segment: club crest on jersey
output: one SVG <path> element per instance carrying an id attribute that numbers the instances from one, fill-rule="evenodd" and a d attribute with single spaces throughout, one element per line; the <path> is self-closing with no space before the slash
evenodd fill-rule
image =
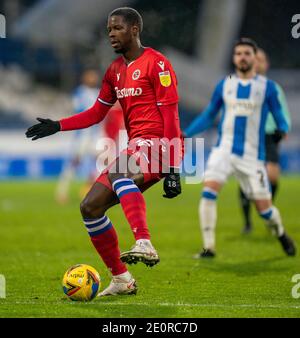
<path id="1" fill-rule="evenodd" d="M 137 69 L 133 72 L 132 76 L 132 79 L 135 80 L 136 80 L 140 77 L 141 71 L 138 69 Z"/>
<path id="2" fill-rule="evenodd" d="M 159 72 L 159 77 L 161 85 L 165 87 L 169 87 L 170 86 L 172 81 L 171 80 L 171 76 L 169 71 Z"/>

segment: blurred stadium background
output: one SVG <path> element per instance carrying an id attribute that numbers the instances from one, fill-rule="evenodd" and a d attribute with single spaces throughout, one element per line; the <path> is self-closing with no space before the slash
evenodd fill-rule
<path id="1" fill-rule="evenodd" d="M 77 86 L 82 70 L 87 67 L 97 67 L 100 78 L 108 65 L 115 56 L 108 42 L 106 31 L 107 14 L 114 8 L 127 5 L 135 8 L 141 12 L 144 20 L 143 44 L 160 50 L 167 55 L 174 65 L 179 81 L 181 126 L 184 128 L 207 104 L 213 88 L 217 81 L 232 68 L 231 57 L 233 41 L 241 36 L 252 37 L 268 53 L 271 61 L 271 69 L 269 77 L 279 82 L 285 90 L 291 114 L 292 130 L 288 139 L 282 143 L 281 162 L 284 172 L 293 173 L 300 173 L 300 56 L 300 40 L 291 38 L 292 16 L 299 11 L 299 0 L 265 0 L 261 1 L 245 0 L 150 0 L 0 0 L 0 13 L 6 17 L 6 38 L 0 38 L 0 179 L 54 177 L 58 175 L 67 156 L 71 140 L 71 133 L 57 135 L 34 144 L 24 136 L 24 132 L 35 120 L 36 116 L 57 119 L 72 112 L 71 95 L 73 89 Z M 216 139 L 216 129 L 205 133 L 205 144 L 207 151 Z"/>

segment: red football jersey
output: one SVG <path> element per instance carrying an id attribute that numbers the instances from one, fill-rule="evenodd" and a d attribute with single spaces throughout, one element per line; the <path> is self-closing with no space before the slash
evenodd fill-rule
<path id="1" fill-rule="evenodd" d="M 117 101 L 113 107 L 109 110 L 104 120 L 103 121 L 103 125 L 106 136 L 114 140 L 117 140 L 119 133 L 120 129 L 124 129 L 124 125 L 123 112 L 121 107 L 118 101 Z"/>
<path id="2" fill-rule="evenodd" d="M 158 106 L 178 103 L 177 84 L 176 74 L 167 58 L 157 51 L 151 48 L 145 48 L 143 52 L 137 59 L 127 65 L 122 56 L 116 59 L 109 67 L 103 79 L 101 88 L 98 99 L 102 103 L 108 105 L 113 105 L 118 99 L 123 110 L 125 124 L 128 134 L 129 139 L 140 137 L 147 138 L 164 137 L 164 123 L 160 112 Z"/>

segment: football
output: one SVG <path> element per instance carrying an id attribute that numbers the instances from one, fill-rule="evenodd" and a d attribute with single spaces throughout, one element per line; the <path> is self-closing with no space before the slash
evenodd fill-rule
<path id="1" fill-rule="evenodd" d="M 70 267 L 64 274 L 62 284 L 65 295 L 70 299 L 74 301 L 90 301 L 95 298 L 99 291 L 101 286 L 101 281 L 100 276 L 96 269 L 86 264 L 78 264 Z"/>

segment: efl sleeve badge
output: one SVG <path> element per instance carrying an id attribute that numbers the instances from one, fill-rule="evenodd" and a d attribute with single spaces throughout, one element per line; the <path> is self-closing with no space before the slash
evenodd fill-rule
<path id="1" fill-rule="evenodd" d="M 169 87 L 171 85 L 172 79 L 171 81 L 171 76 L 169 71 L 159 72 L 159 77 L 161 85 L 165 87 Z"/>

